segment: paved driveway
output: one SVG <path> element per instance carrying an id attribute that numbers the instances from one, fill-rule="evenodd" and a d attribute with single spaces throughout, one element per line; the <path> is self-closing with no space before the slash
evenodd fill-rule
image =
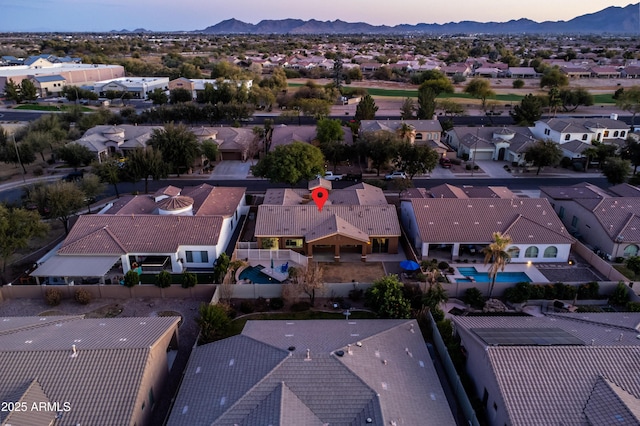
<path id="1" fill-rule="evenodd" d="M 210 176 L 210 179 L 246 179 L 249 174 L 250 168 L 252 164 L 251 162 L 233 161 L 222 161 L 221 163 L 217 164 Z"/>

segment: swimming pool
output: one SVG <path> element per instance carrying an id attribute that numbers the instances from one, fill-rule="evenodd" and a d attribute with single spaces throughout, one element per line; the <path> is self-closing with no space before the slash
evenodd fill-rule
<path id="1" fill-rule="evenodd" d="M 456 282 L 475 282 L 488 283 L 492 281 L 487 272 L 478 272 L 475 267 L 458 267 L 459 274 L 469 278 L 462 278 L 456 279 Z M 496 278 L 496 282 L 506 282 L 510 283 L 527 282 L 531 282 L 530 277 L 524 272 L 498 272 Z"/>
<path id="2" fill-rule="evenodd" d="M 239 278 L 241 280 L 249 280 L 253 283 L 260 284 L 277 284 L 282 283 L 274 278 L 272 278 L 265 274 L 260 271 L 265 268 L 261 264 L 254 267 L 250 266 L 241 271 Z"/>

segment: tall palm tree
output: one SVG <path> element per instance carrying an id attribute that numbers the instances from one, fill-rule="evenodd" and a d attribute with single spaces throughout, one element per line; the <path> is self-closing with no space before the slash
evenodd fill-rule
<path id="1" fill-rule="evenodd" d="M 415 141 L 416 132 L 414 127 L 411 125 L 406 123 L 402 123 L 401 126 L 398 127 L 397 132 L 398 136 L 404 141 L 406 141 L 412 143 Z"/>
<path id="2" fill-rule="evenodd" d="M 506 264 L 511 260 L 511 255 L 507 248 L 513 241 L 509 235 L 498 232 L 493 232 L 493 242 L 482 250 L 485 255 L 484 262 L 485 265 L 491 263 L 488 273 L 491 278 L 491 282 L 489 292 L 489 298 L 491 298 L 497 275 L 499 271 L 504 271 Z"/>

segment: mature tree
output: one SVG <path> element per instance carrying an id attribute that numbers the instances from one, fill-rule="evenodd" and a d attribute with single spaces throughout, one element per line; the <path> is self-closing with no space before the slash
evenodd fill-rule
<path id="1" fill-rule="evenodd" d="M 320 119 L 328 116 L 330 112 L 331 104 L 329 101 L 323 99 L 311 98 L 304 98 L 296 101 L 296 104 L 299 109 L 304 115 L 311 116 L 317 119 Z"/>
<path id="2" fill-rule="evenodd" d="M 168 103 L 169 101 L 169 97 L 164 90 L 160 88 L 155 88 L 148 96 L 151 101 L 152 101 L 153 105 L 163 105 Z"/>
<path id="3" fill-rule="evenodd" d="M 435 168 L 438 162 L 439 155 L 436 151 L 429 147 L 424 145 L 416 145 L 408 142 L 404 142 L 399 145 L 397 157 L 394 162 L 398 170 L 403 170 L 411 181 L 415 175 L 429 173 Z"/>
<path id="4" fill-rule="evenodd" d="M 640 86 L 633 86 L 630 88 L 626 89 L 620 94 L 616 100 L 616 104 L 619 108 L 632 114 L 632 127 L 635 126 L 635 117 L 640 111 Z"/>
<path id="5" fill-rule="evenodd" d="M 89 174 L 85 176 L 78 182 L 78 186 L 83 193 L 85 202 L 88 209 L 88 213 L 91 214 L 91 203 L 95 201 L 95 198 L 103 193 L 106 189 L 106 184 L 102 182 L 98 176 L 93 174 Z"/>
<path id="6" fill-rule="evenodd" d="M 38 97 L 37 89 L 32 81 L 28 79 L 23 79 L 21 83 L 21 98 L 26 101 L 35 101 Z"/>
<path id="7" fill-rule="evenodd" d="M 591 147 L 587 148 L 585 151 L 589 156 L 597 161 L 601 165 L 605 163 L 608 158 L 616 156 L 618 148 L 616 145 L 610 144 L 606 144 L 601 142 L 593 141 Z"/>
<path id="8" fill-rule="evenodd" d="M 46 224 L 42 222 L 38 213 L 34 211 L 30 211 L 23 209 L 10 209 L 5 204 L 0 204 L 0 255 L 3 261 L 2 273 L 5 273 L 9 259 L 16 251 L 27 247 L 29 242 L 32 238 L 46 235 L 48 228 Z"/>
<path id="9" fill-rule="evenodd" d="M 554 166 L 558 164 L 562 157 L 562 151 L 558 145 L 558 144 L 553 141 L 549 140 L 544 141 L 540 140 L 528 148 L 525 153 L 525 160 L 533 163 L 533 165 L 537 167 L 536 175 L 538 175 L 543 166 Z"/>
<path id="10" fill-rule="evenodd" d="M 332 171 L 336 173 L 338 164 L 348 159 L 349 151 L 348 147 L 341 142 L 335 141 L 331 141 L 329 142 L 321 143 L 319 147 L 323 154 L 325 159 L 332 165 Z"/>
<path id="11" fill-rule="evenodd" d="M 31 164 L 36 161 L 36 155 L 31 145 L 27 143 L 15 143 L 15 139 L 9 142 L 5 137 L 4 141 L 0 141 L 0 161 L 11 164 L 20 165 L 25 175 L 27 172 L 25 165 Z"/>
<path id="12" fill-rule="evenodd" d="M 432 119 L 435 113 L 436 107 L 436 100 L 437 94 L 431 86 L 421 85 L 418 91 L 418 108 L 415 116 L 419 119 Z"/>
<path id="13" fill-rule="evenodd" d="M 334 57 L 333 74 L 334 85 L 338 90 L 341 88 L 341 84 L 344 79 L 343 70 L 343 65 L 342 58 L 338 55 L 335 59 Z"/>
<path id="14" fill-rule="evenodd" d="M 295 141 L 291 144 L 278 146 L 273 151 L 269 152 L 254 166 L 252 166 L 253 176 L 266 178 L 273 182 L 282 182 L 293 185 L 302 180 L 306 180 L 314 178 L 315 176 L 324 172 L 324 158 L 320 149 L 309 144 Z"/>
<path id="15" fill-rule="evenodd" d="M 364 148 L 364 153 L 371 161 L 373 168 L 375 168 L 379 177 L 381 168 L 385 166 L 397 153 L 399 142 L 397 135 L 390 132 L 380 131 L 378 132 L 367 132 L 361 136 L 362 145 Z"/>
<path id="16" fill-rule="evenodd" d="M 93 173 L 97 175 L 101 181 L 108 184 L 113 185 L 117 198 L 119 198 L 119 193 L 118 184 L 121 180 L 122 176 L 122 165 L 118 160 L 114 159 L 109 159 L 100 163 L 93 163 L 92 168 Z"/>
<path id="17" fill-rule="evenodd" d="M 69 219 L 79 211 L 85 204 L 85 195 L 79 187 L 75 183 L 58 181 L 50 185 L 37 187 L 34 191 L 33 196 L 41 200 L 46 200 L 46 207 L 49 211 L 50 216 L 57 219 L 63 224 L 66 234 L 69 234 Z M 37 193 L 44 190 L 44 194 Z"/>
<path id="18" fill-rule="evenodd" d="M 187 171 L 192 167 L 195 160 L 200 154 L 200 148 L 195 134 L 188 129 L 185 125 L 181 124 L 176 125 L 169 123 L 162 129 L 154 129 L 150 138 L 147 144 L 161 152 L 164 163 L 172 165 L 173 170 L 179 177 L 181 170 Z"/>
<path id="19" fill-rule="evenodd" d="M 272 105 L 276 102 L 276 98 L 273 92 L 273 90 L 267 87 L 263 87 L 258 85 L 253 85 L 249 94 L 249 99 L 258 109 L 270 111 L 272 107 Z"/>
<path id="20" fill-rule="evenodd" d="M 230 259 L 228 255 L 223 252 L 216 260 L 213 274 L 213 278 L 215 283 L 222 283 L 224 278 L 227 273 L 230 263 Z"/>
<path id="21" fill-rule="evenodd" d="M 217 161 L 219 150 L 218 144 L 210 140 L 206 140 L 202 142 L 201 147 L 202 153 L 207 159 L 211 163 Z"/>
<path id="22" fill-rule="evenodd" d="M 148 194 L 148 181 L 150 176 L 154 180 L 158 180 L 167 177 L 168 168 L 163 160 L 161 152 L 148 146 L 146 149 L 139 148 L 129 153 L 126 159 L 125 165 L 123 169 L 123 173 L 130 181 L 134 183 L 141 179 L 144 179 L 145 187 L 144 192 Z"/>
<path id="23" fill-rule="evenodd" d="M 402 289 L 403 284 L 398 279 L 397 275 L 390 275 L 374 281 L 373 285 L 366 291 L 365 295 L 366 305 L 376 312 L 381 318 L 406 319 L 410 318 L 411 312 L 410 301 L 405 298 Z"/>
<path id="24" fill-rule="evenodd" d="M 414 118 L 416 109 L 415 103 L 413 99 L 411 98 L 405 98 L 402 105 L 400 109 L 400 113 L 401 119 L 406 120 L 410 120 Z"/>
<path id="25" fill-rule="evenodd" d="M 633 174 L 635 175 L 637 171 L 637 167 L 640 166 L 640 143 L 631 137 L 626 138 L 626 143 L 622 153 L 623 158 L 629 160 L 633 168 Z"/>
<path id="26" fill-rule="evenodd" d="M 23 142 L 30 145 L 34 152 L 40 153 L 43 162 L 46 161 L 44 155 L 44 151 L 51 148 L 54 143 L 53 135 L 45 131 L 29 131 L 23 140 Z"/>
<path id="27" fill-rule="evenodd" d="M 553 67 L 549 67 L 545 69 L 541 78 L 540 83 L 540 88 L 550 87 L 548 88 L 554 87 L 559 88 L 569 85 L 568 76 L 561 71 L 559 67 L 555 66 Z"/>
<path id="28" fill-rule="evenodd" d="M 437 96 L 442 93 L 453 93 L 454 89 L 453 85 L 447 76 L 438 70 L 431 70 L 423 72 L 420 76 L 421 81 L 417 82 L 420 86 L 420 88 L 430 88 L 435 94 Z"/>
<path id="29" fill-rule="evenodd" d="M 323 118 L 318 121 L 316 126 L 317 138 L 320 144 L 323 144 L 333 142 L 339 142 L 343 141 L 344 137 L 344 131 L 342 127 L 342 122 L 338 119 L 333 119 Z"/>
<path id="30" fill-rule="evenodd" d="M 231 324 L 231 320 L 228 315 L 225 307 L 219 304 L 214 305 L 210 304 L 202 303 L 199 308 L 199 315 L 196 320 L 200 328 L 200 344 L 204 344 L 212 342 L 223 337 Z"/>
<path id="31" fill-rule="evenodd" d="M 489 80 L 484 78 L 473 78 L 467 85 L 464 90 L 466 94 L 467 93 L 476 98 L 481 100 L 481 106 L 483 111 L 486 111 L 486 102 L 487 98 L 494 97 L 495 93 L 491 88 Z"/>
<path id="32" fill-rule="evenodd" d="M 74 143 L 69 143 L 57 149 L 57 156 L 70 166 L 76 169 L 81 166 L 88 165 L 95 159 L 95 155 L 85 146 Z"/>
<path id="33" fill-rule="evenodd" d="M 456 116 L 460 116 L 465 113 L 465 109 L 463 105 L 459 103 L 449 99 L 443 99 L 436 103 L 436 107 L 444 111 L 444 117 Z"/>
<path id="34" fill-rule="evenodd" d="M 21 86 L 13 81 L 10 77 L 5 84 L 5 96 L 7 100 L 11 100 L 17 103 L 21 103 L 23 99 L 21 93 Z"/>
<path id="35" fill-rule="evenodd" d="M 590 106 L 594 104 L 594 100 L 593 96 L 587 90 L 583 88 L 577 88 L 572 90 L 570 89 L 561 89 L 559 96 L 562 103 L 562 106 L 565 112 L 572 112 L 576 110 L 579 106 Z"/>
<path id="36" fill-rule="evenodd" d="M 324 288 L 323 271 L 319 264 L 315 262 L 309 262 L 308 266 L 291 268 L 289 271 L 289 275 L 291 282 L 292 290 L 297 294 L 303 293 L 309 296 L 311 306 L 315 306 L 316 292 L 322 292 Z"/>
<path id="37" fill-rule="evenodd" d="M 541 98 L 532 94 L 528 94 L 521 100 L 520 105 L 516 105 L 510 115 L 516 124 L 522 126 L 532 126 L 535 122 L 539 120 L 542 115 L 543 102 Z"/>
<path id="38" fill-rule="evenodd" d="M 354 115 L 355 121 L 370 120 L 375 119 L 375 115 L 378 110 L 378 107 L 375 102 L 373 98 L 368 94 L 364 95 L 356 107 L 355 117 Z"/>
<path id="39" fill-rule="evenodd" d="M 498 272 L 504 270 L 506 266 L 510 261 L 511 255 L 507 248 L 512 242 L 511 238 L 509 235 L 498 232 L 493 232 L 493 242 L 484 248 L 483 252 L 485 256 L 484 261 L 485 266 L 491 262 L 488 273 L 491 280 L 488 297 L 491 298 Z"/>
<path id="40" fill-rule="evenodd" d="M 169 97 L 169 101 L 171 104 L 175 104 L 189 102 L 193 100 L 192 92 L 183 88 L 177 88 L 170 91 Z"/>
<path id="41" fill-rule="evenodd" d="M 401 141 L 408 142 L 414 142 L 416 134 L 415 127 L 407 123 L 403 122 L 398 128 L 396 132 Z"/>
<path id="42" fill-rule="evenodd" d="M 620 158 L 613 157 L 607 159 L 604 164 L 601 168 L 603 174 L 611 185 L 615 185 L 625 183 L 628 179 L 631 173 L 631 164 L 628 160 L 624 160 Z"/>

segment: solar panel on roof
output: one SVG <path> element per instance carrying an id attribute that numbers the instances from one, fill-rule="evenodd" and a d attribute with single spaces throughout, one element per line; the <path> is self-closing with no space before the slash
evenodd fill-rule
<path id="1" fill-rule="evenodd" d="M 475 328 L 469 329 L 484 341 L 488 346 L 550 346 L 573 345 L 585 345 L 585 342 L 562 329 L 558 328 L 546 328 L 541 327 L 537 328 Z"/>

